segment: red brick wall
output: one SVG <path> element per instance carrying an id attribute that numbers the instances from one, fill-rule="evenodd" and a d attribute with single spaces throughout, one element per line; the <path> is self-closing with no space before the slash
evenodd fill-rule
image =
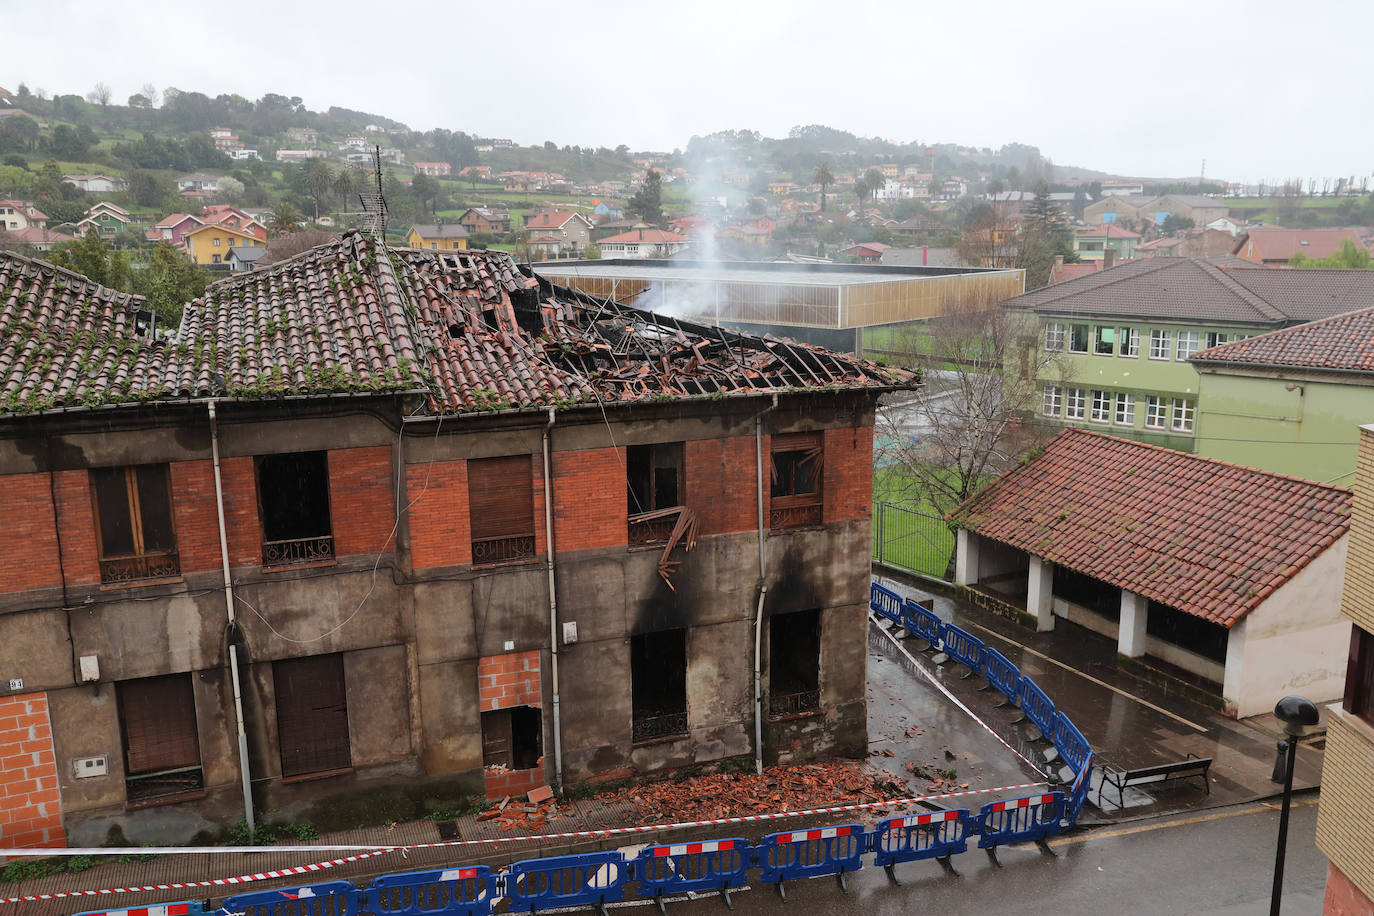
<path id="1" fill-rule="evenodd" d="M 624 545 L 628 542 L 625 461 L 624 448 L 600 448 L 555 453 L 552 459 L 556 549 L 560 552 Z"/>
<path id="2" fill-rule="evenodd" d="M 226 526 L 231 564 L 235 566 L 257 566 L 261 564 L 262 546 L 254 461 L 252 457 L 236 457 L 221 460 L 221 482 L 224 493 Z"/>
<path id="3" fill-rule="evenodd" d="M 178 551 L 183 572 L 216 570 L 221 564 L 218 524 L 212 460 L 207 460 L 171 462 L 170 471 Z"/>
<path id="4" fill-rule="evenodd" d="M 478 669 L 480 710 L 484 712 L 517 706 L 542 707 L 538 650 L 480 658 Z M 534 768 L 515 770 L 488 766 L 484 771 L 485 794 L 489 799 L 496 799 L 524 794 L 546 782 L 543 756 Z"/>
<path id="5" fill-rule="evenodd" d="M 336 556 L 383 553 L 391 549 L 394 523 L 394 494 L 391 476 L 391 450 L 389 446 L 332 450 L 328 452 L 331 517 Z"/>
<path id="6" fill-rule="evenodd" d="M 0 846 L 19 847 L 60 847 L 65 845 L 57 769 L 46 698 L 41 692 L 0 698 Z"/>
<path id="7" fill-rule="evenodd" d="M 417 569 L 465 564 L 471 563 L 471 542 L 468 501 L 466 462 L 461 460 L 412 465 L 406 468 L 409 534 L 412 568 Z"/>
<path id="8" fill-rule="evenodd" d="M 873 427 L 826 429 L 824 436 L 823 492 L 824 508 L 824 522 L 828 524 L 836 522 L 868 518 L 871 513 L 873 446 Z"/>
<path id="9" fill-rule="evenodd" d="M 755 530 L 757 526 L 756 449 L 755 439 L 751 436 L 726 439 L 689 441 L 685 443 L 685 503 L 697 513 L 700 535 L 719 534 Z M 764 458 L 768 460 L 766 440 Z"/>
<path id="10" fill-rule="evenodd" d="M 98 584 L 100 580 L 98 562 L 98 549 L 88 471 L 83 469 L 55 472 L 55 481 L 58 513 L 60 521 L 63 561 L 67 581 L 72 584 Z"/>
<path id="11" fill-rule="evenodd" d="M 45 472 L 0 476 L 0 518 L 5 519 L 6 561 L 0 565 L 0 593 L 19 592 L 27 589 L 62 585 L 56 550 L 56 536 L 48 476 Z"/>

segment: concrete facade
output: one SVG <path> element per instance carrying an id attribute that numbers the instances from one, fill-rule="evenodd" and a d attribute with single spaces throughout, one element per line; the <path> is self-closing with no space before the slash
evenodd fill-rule
<path id="1" fill-rule="evenodd" d="M 243 817 L 227 646 L 237 646 L 256 807 L 272 817 L 311 819 L 339 799 L 381 789 L 453 798 L 554 780 L 549 581 L 542 452 L 546 414 L 510 414 L 403 425 L 399 398 L 290 407 L 219 405 L 223 489 L 236 622 L 226 620 L 209 430 L 203 405 L 12 419 L 0 431 L 0 505 L 18 548 L 0 573 L 0 684 L 22 677 L 23 688 L 0 701 L 43 702 L 52 721 L 51 738 L 31 752 L 56 763 L 61 822 L 33 841 L 98 845 L 115 826 L 132 842 L 181 842 Z M 769 660 L 770 618 L 796 611 L 816 612 L 819 703 L 794 715 L 764 716 L 765 761 L 865 754 L 866 630 L 874 398 L 862 392 L 783 396 L 762 420 L 765 530 L 759 531 L 755 417 L 769 402 L 672 402 L 622 408 L 605 420 L 598 409 L 559 413 L 551 432 L 554 596 L 559 627 L 575 623 L 576 639 L 558 645 L 563 784 L 661 770 L 753 753 L 752 645 L 761 541 L 766 563 L 762 658 Z M 148 464 L 167 465 L 180 575 L 102 586 L 91 469 Z M 118 684 L 168 674 L 190 679 L 201 774 L 198 788 L 172 800 L 129 801 Z M 283 777 L 277 663 L 337 654 L 345 688 L 349 767 L 316 778 Z M 264 506 L 254 462 L 265 454 L 326 451 L 333 555 L 318 562 L 263 569 Z M 664 545 L 632 546 L 627 533 L 626 449 L 662 442 L 683 442 L 682 503 L 697 516 L 699 540 L 694 551 L 674 550 L 671 589 L 658 572 Z M 467 471 L 472 459 L 529 455 L 534 533 L 534 556 L 498 565 L 474 565 Z M 632 741 L 631 641 L 641 634 L 685 630 L 687 733 L 651 742 Z M 767 479 L 772 435 L 819 431 L 824 450 L 819 525 L 771 528 Z M 484 764 L 484 712 L 513 706 L 539 710 L 539 761 L 523 771 Z M 75 779 L 75 761 L 104 756 L 107 775 Z M 80 680 L 88 657 L 99 667 L 95 680 Z M 508 676 L 519 685 L 513 693 L 491 693 Z"/>

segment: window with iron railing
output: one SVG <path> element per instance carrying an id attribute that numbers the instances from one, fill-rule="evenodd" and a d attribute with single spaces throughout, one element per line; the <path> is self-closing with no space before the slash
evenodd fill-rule
<path id="1" fill-rule="evenodd" d="M 820 709 L 820 613 L 817 609 L 783 614 L 777 614 L 769 618 L 769 694 L 768 715 L 773 718 L 805 714 Z"/>
<path id="2" fill-rule="evenodd" d="M 632 742 L 640 743 L 688 735 L 686 681 L 687 657 L 685 628 L 634 635 L 631 639 Z"/>
<path id="3" fill-rule="evenodd" d="M 472 460 L 467 461 L 472 560 L 474 565 L 488 565 L 524 561 L 535 557 L 535 528 L 533 506 L 533 479 L 531 458 L 528 454 Z"/>
<path id="4" fill-rule="evenodd" d="M 311 565 L 334 560 L 335 555 L 330 508 L 327 453 L 321 451 L 260 456 L 257 460 L 258 491 L 263 534 L 262 563 L 264 569 Z"/>
<path id="5" fill-rule="evenodd" d="M 118 585 L 179 576 L 180 570 L 173 518 L 168 465 L 159 464 L 95 469 L 90 471 L 94 511 L 99 545 L 99 567 L 102 585 Z"/>
<path id="6" fill-rule="evenodd" d="M 819 526 L 823 522 L 821 475 L 823 459 L 823 434 L 819 432 L 806 432 L 772 436 L 771 456 L 770 528 L 783 529 Z"/>
<path id="7" fill-rule="evenodd" d="M 676 514 L 666 514 L 662 511 L 681 506 L 683 502 L 683 443 L 660 443 L 649 445 L 628 447 L 626 462 L 628 510 L 628 542 L 636 546 L 662 544 L 669 540 L 678 518 Z"/>

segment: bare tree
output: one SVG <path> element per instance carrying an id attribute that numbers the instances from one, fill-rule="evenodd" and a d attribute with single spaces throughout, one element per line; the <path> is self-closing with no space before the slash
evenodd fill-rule
<path id="1" fill-rule="evenodd" d="M 155 85 L 148 81 L 140 88 L 139 92 L 147 101 L 149 107 L 155 108 L 159 105 L 160 96 L 159 92 Z"/>
<path id="2" fill-rule="evenodd" d="M 257 266 L 265 266 L 287 259 L 317 246 L 322 245 L 334 240 L 336 236 L 322 231 L 308 230 L 273 239 L 268 244 Z"/>
<path id="3" fill-rule="evenodd" d="M 1054 426 L 1033 421 L 1040 410 L 1047 378 L 1061 389 L 1067 375 L 1061 351 L 1047 348 L 1038 321 L 1028 313 L 1008 310 L 987 296 L 948 316 L 909 326 L 896 337 L 901 362 L 923 370 L 924 386 L 911 399 L 883 406 L 878 415 L 879 464 L 901 469 L 889 491 L 898 493 L 904 502 L 930 505 L 943 516 L 1054 435 Z"/>
<path id="4" fill-rule="evenodd" d="M 112 91 L 110 87 L 103 82 L 97 82 L 91 91 L 86 96 L 87 100 L 93 104 L 99 104 L 102 108 L 108 106 L 112 96 Z"/>

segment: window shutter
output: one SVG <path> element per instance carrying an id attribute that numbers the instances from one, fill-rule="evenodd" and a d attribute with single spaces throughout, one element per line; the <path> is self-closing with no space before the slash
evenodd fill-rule
<path id="1" fill-rule="evenodd" d="M 275 662 L 273 667 L 280 755 L 284 778 L 345 770 L 351 767 L 351 753 L 342 655 L 335 654 Z"/>
<path id="2" fill-rule="evenodd" d="M 192 682 L 189 673 L 121 682 L 118 686 L 118 701 L 124 733 L 127 775 L 138 775 L 201 765 Z"/>
<path id="3" fill-rule="evenodd" d="M 472 536 L 473 540 L 532 535 L 534 531 L 531 458 L 528 454 L 507 457 L 469 460 L 468 465 L 468 480 Z"/>

